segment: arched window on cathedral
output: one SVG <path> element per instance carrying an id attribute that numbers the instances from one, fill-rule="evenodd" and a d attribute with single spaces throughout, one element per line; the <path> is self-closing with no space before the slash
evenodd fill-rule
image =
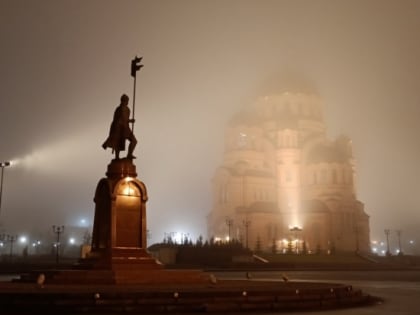
<path id="1" fill-rule="evenodd" d="M 220 204 L 224 204 L 228 202 L 229 200 L 229 198 L 227 186 L 226 184 L 221 184 L 219 187 L 218 199 L 219 203 Z"/>
<path id="2" fill-rule="evenodd" d="M 291 182 L 292 180 L 292 172 L 290 170 L 286 170 L 286 174 L 285 178 L 286 182 Z"/>
<path id="3" fill-rule="evenodd" d="M 264 200 L 268 201 L 269 199 L 269 194 L 267 190 L 264 190 Z"/>
<path id="4" fill-rule="evenodd" d="M 287 100 L 284 104 L 283 111 L 284 109 L 284 112 L 288 114 L 288 113 L 292 113 L 291 112 L 290 104 Z"/>
<path id="5" fill-rule="evenodd" d="M 289 140 L 290 142 L 290 138 L 289 135 L 285 134 L 284 137 L 283 146 L 285 147 L 289 147 L 290 145 Z"/>
<path id="6" fill-rule="evenodd" d="M 224 203 L 228 203 L 229 201 L 229 192 L 227 187 L 225 184 L 224 191 Z"/>
<path id="7" fill-rule="evenodd" d="M 322 169 L 321 172 L 321 183 L 326 184 L 327 182 L 327 171 L 324 169 Z"/>
<path id="8" fill-rule="evenodd" d="M 333 184 L 337 184 L 337 173 L 336 169 L 333 169 L 332 172 L 332 180 Z"/>
<path id="9" fill-rule="evenodd" d="M 240 132 L 237 137 L 237 147 L 241 149 L 245 148 L 248 144 L 248 137 L 246 133 L 242 132 Z"/>

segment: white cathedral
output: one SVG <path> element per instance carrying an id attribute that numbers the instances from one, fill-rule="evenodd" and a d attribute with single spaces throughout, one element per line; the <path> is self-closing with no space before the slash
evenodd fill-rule
<path id="1" fill-rule="evenodd" d="M 322 101 L 318 95 L 286 92 L 281 94 L 262 97 L 249 109 L 234 116 L 228 124 L 225 136 L 225 147 L 222 165 L 217 168 L 212 182 L 213 192 L 213 207 L 207 218 L 208 236 L 220 241 L 238 240 L 251 249 L 282 252 L 293 250 L 295 252 L 370 252 L 369 225 L 369 218 L 364 209 L 364 204 L 357 199 L 355 187 L 355 166 L 350 138 L 342 136 L 333 141 L 327 139 L 322 107 Z"/>

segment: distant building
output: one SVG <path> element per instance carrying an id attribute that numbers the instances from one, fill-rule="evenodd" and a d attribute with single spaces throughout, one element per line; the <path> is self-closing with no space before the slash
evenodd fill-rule
<path id="1" fill-rule="evenodd" d="M 212 183 L 213 189 L 213 207 L 207 219 L 209 237 L 224 240 L 229 238 L 239 240 L 252 249 L 260 249 L 264 251 L 327 252 L 370 252 L 369 227 L 369 217 L 364 210 L 364 204 L 357 199 L 355 189 L 355 168 L 351 140 L 343 135 L 334 141 L 327 140 L 321 100 L 317 95 L 285 92 L 279 95 L 261 97 L 250 110 L 241 112 L 232 118 L 228 125 L 225 136 L 225 148 L 222 165 L 216 170 Z"/>

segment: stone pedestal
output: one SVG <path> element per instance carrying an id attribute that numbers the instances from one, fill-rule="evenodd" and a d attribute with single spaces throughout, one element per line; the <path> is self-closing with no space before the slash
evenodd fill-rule
<path id="1" fill-rule="evenodd" d="M 86 284 L 146 284 L 157 283 L 161 284 L 178 283 L 209 283 L 209 277 L 203 272 L 196 270 L 164 270 L 162 265 L 147 252 L 146 202 L 148 198 L 145 184 L 137 179 L 136 166 L 128 159 L 119 159 L 111 162 L 108 166 L 106 177 L 100 180 L 97 186 L 94 199 L 95 205 L 95 213 L 92 240 L 92 251 L 76 266 L 77 270 L 61 271 L 48 281 L 51 283 Z"/>
<path id="2" fill-rule="evenodd" d="M 93 269 L 127 270 L 140 268 L 145 269 L 158 269 L 162 266 L 147 253 L 146 203 L 148 199 L 146 187 L 143 182 L 138 180 L 135 166 L 130 159 L 119 159 L 111 162 L 108 166 L 107 177 L 100 180 L 97 186 L 94 199 L 95 205 L 95 213 L 92 240 L 92 251 L 84 263 L 91 263 Z"/>

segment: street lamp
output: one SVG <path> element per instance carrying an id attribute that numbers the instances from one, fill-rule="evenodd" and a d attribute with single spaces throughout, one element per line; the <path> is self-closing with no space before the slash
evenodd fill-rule
<path id="1" fill-rule="evenodd" d="M 387 247 L 386 256 L 391 256 L 390 248 L 389 243 L 389 236 L 391 231 L 389 230 L 391 229 L 385 229 L 384 232 L 386 236 L 387 243 Z"/>
<path id="2" fill-rule="evenodd" d="M 4 161 L 6 162 L 0 162 L 1 173 L 0 188 L 0 214 L 1 212 L 1 204 L 2 198 L 3 184 L 3 180 L 4 168 L 11 165 L 12 164 L 8 161 Z"/>
<path id="3" fill-rule="evenodd" d="M 249 248 L 248 243 L 248 237 L 249 227 L 251 223 L 251 221 L 247 220 L 243 220 L 243 224 L 245 228 L 246 245 L 247 250 Z"/>
<path id="4" fill-rule="evenodd" d="M 53 225 L 52 227 L 53 231 L 57 236 L 56 243 L 56 263 L 58 266 L 59 262 L 59 258 L 60 240 L 60 234 L 64 232 L 64 225 L 60 226 Z"/>
<path id="5" fill-rule="evenodd" d="M 228 232 L 229 242 L 231 242 L 231 229 L 233 225 L 233 221 L 234 222 L 232 218 L 231 220 L 228 216 L 226 219 L 226 223 L 228 227 Z"/>
<path id="6" fill-rule="evenodd" d="M 296 254 L 300 253 L 299 252 L 298 245 L 298 237 L 297 233 L 302 231 L 302 228 L 297 227 L 299 226 L 295 226 L 292 228 L 290 228 L 290 231 L 294 233 L 295 241 L 295 245 L 296 243 L 295 248 Z"/>
<path id="7" fill-rule="evenodd" d="M 32 246 L 35 250 L 35 252 L 38 256 L 39 250 L 39 246 L 41 245 L 41 241 L 39 240 L 34 241 L 32 244 Z"/>
<path id="8" fill-rule="evenodd" d="M 10 242 L 10 257 L 14 256 L 13 255 L 13 245 L 14 243 L 17 239 L 17 235 L 6 235 L 6 241 Z"/>
<path id="9" fill-rule="evenodd" d="M 402 231 L 400 230 L 395 231 L 397 232 L 399 246 L 398 255 L 403 255 L 401 243 L 401 237 Z"/>

